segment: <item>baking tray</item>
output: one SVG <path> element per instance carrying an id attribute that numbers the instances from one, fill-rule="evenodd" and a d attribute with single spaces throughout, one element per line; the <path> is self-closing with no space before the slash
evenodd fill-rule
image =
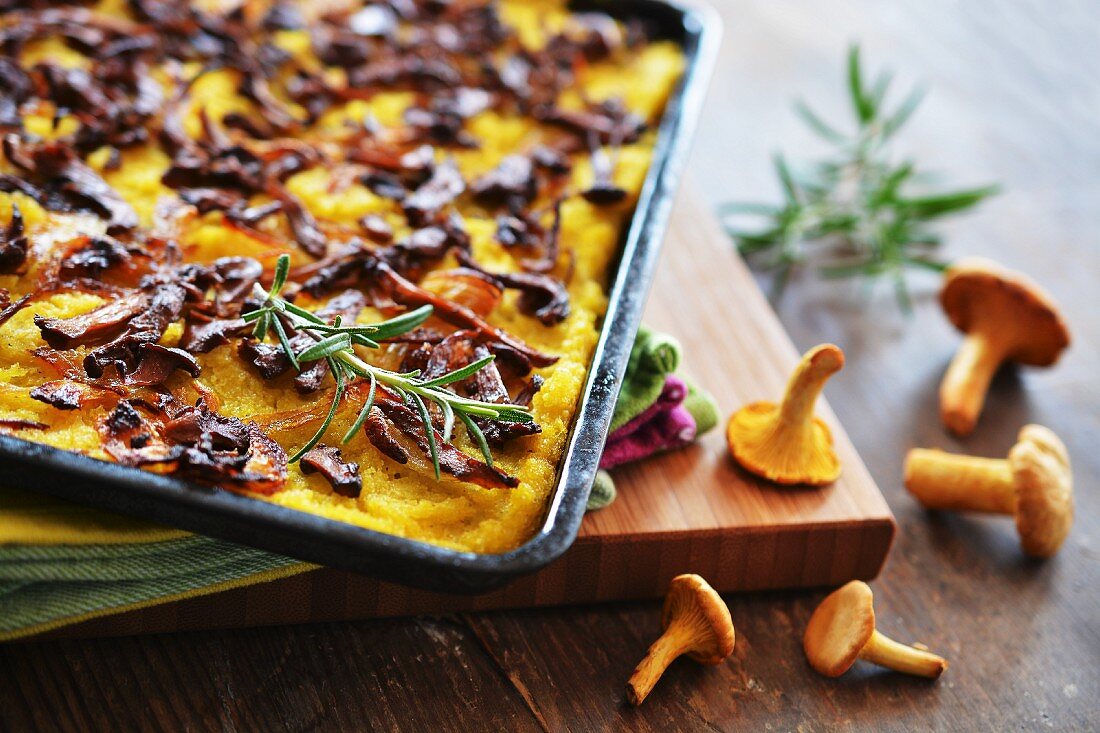
<path id="1" fill-rule="evenodd" d="M 663 0 L 592 0 L 572 3 L 574 8 L 600 10 L 621 19 L 638 19 L 650 25 L 658 37 L 680 42 L 686 57 L 685 72 L 669 100 L 659 128 L 652 163 L 624 239 L 602 330 L 559 468 L 558 480 L 540 530 L 525 544 L 507 553 L 489 554 L 456 551 L 308 514 L 246 497 L 8 436 L 0 436 L 0 477 L 7 484 L 122 513 L 321 564 L 404 584 L 438 591 L 472 593 L 490 590 L 546 565 L 564 553 L 576 538 L 597 468 L 620 385 L 640 321 L 667 226 L 671 208 L 717 51 L 720 23 L 716 14 L 706 7 Z"/>

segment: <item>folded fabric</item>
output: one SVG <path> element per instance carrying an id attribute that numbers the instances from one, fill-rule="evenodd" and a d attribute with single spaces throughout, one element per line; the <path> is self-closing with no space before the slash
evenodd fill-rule
<path id="1" fill-rule="evenodd" d="M 315 567 L 292 559 L 196 535 L 145 544 L 105 545 L 12 546 L 0 550 L 0 641 L 27 636 L 96 617 L 286 577 Z"/>
<path id="2" fill-rule="evenodd" d="M 612 434 L 644 412 L 657 402 L 665 388 L 667 377 L 678 369 L 681 359 L 681 346 L 673 337 L 654 331 L 643 325 L 638 331 L 625 372 L 610 428 Z"/>
<path id="3" fill-rule="evenodd" d="M 95 617 L 280 578 L 309 570 L 315 566 L 293 559 L 77 505 L 40 495 L 7 488 L 0 490 L 0 641 L 28 636 Z"/>
<path id="4" fill-rule="evenodd" d="M 675 375 L 668 375 L 662 390 L 653 404 L 609 435 L 600 462 L 600 468 L 607 469 L 644 458 L 655 453 L 687 445 L 694 440 L 697 430 L 695 419 L 683 404 L 688 393 L 688 387 L 682 379 Z"/>
<path id="5" fill-rule="evenodd" d="M 679 375 L 670 375 L 665 382 L 672 384 L 671 390 L 662 392 L 659 402 L 686 389 L 686 393 L 678 404 L 667 401 L 662 405 L 657 404 L 609 435 L 594 484 L 587 503 L 587 511 L 594 511 L 610 505 L 617 498 L 617 488 L 608 468 L 638 461 L 658 453 L 686 446 L 716 426 L 718 422 L 718 409 L 713 397 Z"/>
<path id="6" fill-rule="evenodd" d="M 87 619 L 267 581 L 306 571 L 316 567 L 293 559 L 13 489 L 0 489 L 0 641 L 29 636 Z M 623 431 L 608 449 L 630 461 L 649 454 L 642 450 L 645 440 L 656 440 L 666 449 L 691 439 L 709 419 L 706 413 L 708 399 L 680 377 L 669 378 L 680 363 L 680 346 L 671 338 L 644 328 L 638 334 L 611 427 Z M 593 491 L 594 502 L 614 500 L 615 486 L 609 474 L 601 471 Z"/>
<path id="7" fill-rule="evenodd" d="M 606 507 L 615 500 L 617 493 L 613 478 L 607 469 L 644 459 L 654 454 L 686 446 L 718 424 L 718 408 L 712 397 L 675 372 L 681 361 L 681 347 L 672 337 L 654 332 L 643 326 L 638 335 L 624 377 L 607 441 L 587 507 L 591 511 Z"/>

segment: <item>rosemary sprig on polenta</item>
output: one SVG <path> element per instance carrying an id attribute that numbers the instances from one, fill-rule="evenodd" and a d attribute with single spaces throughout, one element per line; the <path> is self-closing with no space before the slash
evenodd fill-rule
<path id="1" fill-rule="evenodd" d="M 357 379 L 369 380 L 369 392 L 356 420 L 341 439 L 347 444 L 363 426 L 374 407 L 380 383 L 416 411 L 422 422 L 436 478 L 441 476 L 439 437 L 445 443 L 450 442 L 456 417 L 464 424 L 481 451 L 489 468 L 493 465 L 492 454 L 485 436 L 473 417 L 506 422 L 533 422 L 529 408 L 521 405 L 496 404 L 460 396 L 446 387 L 470 378 L 494 360 L 495 355 L 489 355 L 434 378 L 422 379 L 420 370 L 401 373 L 374 366 L 362 360 L 355 352 L 354 346 L 378 348 L 380 341 L 407 333 L 425 322 L 433 312 L 432 305 L 426 305 L 391 319 L 370 325 L 344 324 L 338 314 L 330 324 L 312 312 L 279 297 L 289 273 L 290 257 L 283 254 L 278 260 L 272 286 L 268 291 L 257 283 L 253 293 L 263 306 L 242 315 L 243 320 L 254 325 L 253 337 L 262 342 L 272 331 L 294 369 L 301 372 L 302 365 L 325 359 L 336 382 L 336 390 L 326 417 L 319 429 L 288 461 L 296 462 L 321 440 L 330 426 L 348 386 Z M 288 336 L 290 329 L 316 338 L 314 343 L 296 352 Z M 437 435 L 428 404 L 435 404 L 442 413 L 442 432 Z"/>

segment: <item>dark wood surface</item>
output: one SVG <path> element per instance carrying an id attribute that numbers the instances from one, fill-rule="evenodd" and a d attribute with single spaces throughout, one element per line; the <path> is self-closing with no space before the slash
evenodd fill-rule
<path id="1" fill-rule="evenodd" d="M 815 148 L 787 110 L 797 91 L 827 109 L 840 110 L 840 60 L 848 39 L 861 39 L 870 62 L 894 65 L 902 79 L 924 79 L 933 91 L 902 142 L 904 150 L 962 183 L 1004 182 L 1007 193 L 949 229 L 949 254 L 980 253 L 1026 270 L 1052 290 L 1065 307 L 1076 341 L 1058 369 L 1000 375 L 979 430 L 964 443 L 948 439 L 936 420 L 936 386 L 957 339 L 934 305 L 935 282 L 922 281 L 916 316 L 900 317 L 885 289 L 868 297 L 861 288 L 798 281 L 778 307 L 781 317 L 800 348 L 829 339 L 845 347 L 849 365 L 825 392 L 895 512 L 901 531 L 885 571 L 874 584 L 880 627 L 901 641 L 922 641 L 950 658 L 952 666 L 937 684 L 859 668 L 840 680 L 819 679 L 804 665 L 799 636 L 821 592 L 754 594 L 728 598 L 739 635 L 733 659 L 714 669 L 678 661 L 639 711 L 624 707 L 622 683 L 659 629 L 659 605 L 650 603 L 106 640 L 38 643 L 0 647 L 0 729 L 322 730 L 829 730 L 850 727 L 878 730 L 1090 730 L 1100 725 L 1100 398 L 1100 64 L 1095 41 L 1100 9 L 1080 3 L 960 3 L 953 0 L 720 3 L 727 26 L 724 52 L 692 169 L 712 200 L 774 194 L 767 157 L 778 146 L 797 156 Z M 905 450 L 923 444 L 999 456 L 1007 451 L 1020 424 L 1045 423 L 1065 438 L 1076 465 L 1078 518 L 1067 544 L 1054 560 L 1037 564 L 1020 556 L 1011 521 L 931 515 L 916 507 L 900 485 Z"/>

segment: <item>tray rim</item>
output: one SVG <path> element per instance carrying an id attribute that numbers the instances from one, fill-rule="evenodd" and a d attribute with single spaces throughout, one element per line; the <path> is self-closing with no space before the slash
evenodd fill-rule
<path id="1" fill-rule="evenodd" d="M 540 528 L 523 545 L 502 553 L 478 553 L 451 549 L 330 519 L 227 491 L 153 473 L 7 435 L 0 435 L 0 467 L 6 477 L 23 474 L 29 478 L 18 487 L 109 510 L 141 517 L 269 551 L 402 584 L 443 592 L 475 593 L 494 589 L 521 575 L 534 572 L 561 556 L 577 537 L 626 364 L 645 305 L 673 203 L 717 54 L 721 27 L 720 17 L 707 5 L 670 0 L 597 0 L 578 4 L 606 9 L 621 18 L 674 15 L 681 26 L 676 38 L 683 44 L 688 64 L 662 115 L 652 161 L 625 237 L 599 337 L 573 418 L 567 445 L 559 461 L 558 476 Z"/>

